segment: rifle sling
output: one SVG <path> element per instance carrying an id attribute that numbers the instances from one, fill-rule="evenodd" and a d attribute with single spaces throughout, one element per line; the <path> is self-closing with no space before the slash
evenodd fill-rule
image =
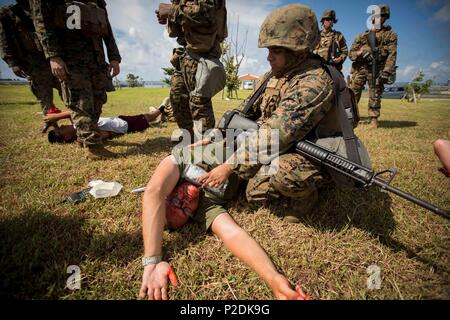
<path id="1" fill-rule="evenodd" d="M 270 76 L 266 78 L 259 88 L 255 91 L 251 97 L 247 102 L 245 106 L 242 111 L 244 114 L 248 114 L 248 112 L 250 109 L 254 104 L 258 98 L 259 98 L 266 88 L 269 81 L 271 77 Z"/>
<path id="2" fill-rule="evenodd" d="M 354 134 L 353 127 L 348 118 L 345 108 L 344 102 L 341 98 L 341 92 L 345 89 L 346 85 L 344 85 L 345 82 L 342 78 L 342 74 L 334 67 L 323 63 L 323 66 L 332 79 L 334 84 L 334 88 L 336 105 L 338 112 L 343 136 L 349 160 L 361 165 L 362 163 L 358 150 L 358 144 L 356 135 Z"/>

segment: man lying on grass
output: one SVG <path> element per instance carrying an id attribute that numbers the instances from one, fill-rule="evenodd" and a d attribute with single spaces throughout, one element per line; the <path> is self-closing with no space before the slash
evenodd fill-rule
<path id="1" fill-rule="evenodd" d="M 142 114 L 133 116 L 104 117 L 100 117 L 98 121 L 98 129 L 101 137 L 104 140 L 112 138 L 118 135 L 135 132 L 144 132 L 160 115 L 164 114 L 164 106 L 162 105 L 159 109 L 155 109 L 146 114 Z M 71 143 L 77 141 L 76 129 L 74 125 L 68 125 L 58 126 L 57 121 L 65 119 L 71 119 L 71 111 L 64 111 L 57 114 L 48 114 L 44 117 L 44 121 L 51 122 L 55 129 L 48 132 L 48 141 L 51 143 Z"/>
<path id="2" fill-rule="evenodd" d="M 142 260 L 144 268 L 140 295 L 141 299 L 146 297 L 150 300 L 168 300 L 167 290 L 169 279 L 173 286 L 177 286 L 177 279 L 174 271 L 167 261 L 162 261 L 162 251 L 163 231 L 166 224 L 173 229 L 181 228 L 190 217 L 207 231 L 211 230 L 214 234 L 222 240 L 226 248 L 258 274 L 271 288 L 276 299 L 304 300 L 309 299 L 298 285 L 293 290 L 287 278 L 279 273 L 270 259 L 260 245 L 233 220 L 224 207 L 237 193 L 239 180 L 236 174 L 228 178 L 228 185 L 224 196 L 220 198 L 204 189 L 200 190 L 182 179 L 190 165 L 183 148 L 174 148 L 171 155 L 167 157 L 159 164 L 145 189 L 143 200 L 143 215 L 142 220 L 143 226 L 144 256 Z"/>

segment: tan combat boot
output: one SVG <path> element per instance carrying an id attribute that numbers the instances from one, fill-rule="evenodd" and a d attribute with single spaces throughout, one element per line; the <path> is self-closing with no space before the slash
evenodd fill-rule
<path id="1" fill-rule="evenodd" d="M 93 145 L 87 147 L 87 151 L 86 156 L 87 159 L 96 161 L 97 160 L 102 160 L 113 159 L 117 157 L 118 156 L 114 153 L 104 148 L 104 146 L 100 145 Z"/>
<path id="2" fill-rule="evenodd" d="M 379 128 L 378 127 L 378 119 L 376 118 L 371 118 L 370 126 L 375 129 Z"/>

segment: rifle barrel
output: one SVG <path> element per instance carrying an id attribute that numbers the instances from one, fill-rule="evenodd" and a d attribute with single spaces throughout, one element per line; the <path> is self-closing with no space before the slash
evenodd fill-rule
<path id="1" fill-rule="evenodd" d="M 382 189 L 393 193 L 405 199 L 418 205 L 439 215 L 447 219 L 450 219 L 450 214 L 448 211 L 444 210 L 416 197 L 411 194 L 404 191 L 398 189 L 387 184 L 387 182 L 381 179 L 377 178 L 373 180 L 373 183 Z"/>

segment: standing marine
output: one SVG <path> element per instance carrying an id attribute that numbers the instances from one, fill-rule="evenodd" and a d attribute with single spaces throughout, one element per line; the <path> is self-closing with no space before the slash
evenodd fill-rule
<path id="1" fill-rule="evenodd" d="M 333 29 L 333 25 L 337 23 L 336 14 L 334 10 L 325 10 L 322 16 L 320 21 L 323 27 L 320 33 L 321 38 L 319 44 L 313 52 L 317 54 L 323 58 L 324 60 L 333 65 L 340 71 L 342 71 L 343 64 L 348 56 L 348 49 L 345 38 L 342 33 Z"/>
<path id="2" fill-rule="evenodd" d="M 32 92 L 39 102 L 44 116 L 48 114 L 61 112 L 54 104 L 53 97 L 53 88 L 57 89 L 61 96 L 61 87 L 59 81 L 53 76 L 48 62 L 45 57 L 42 46 L 36 36 L 28 0 L 17 0 L 16 5 L 5 6 L 0 9 L 0 56 L 18 77 L 27 78 Z"/>
<path id="3" fill-rule="evenodd" d="M 115 154 L 105 149 L 97 125 L 103 106 L 107 100 L 107 89 L 110 77 L 119 74 L 121 58 L 107 14 L 105 0 L 81 0 L 77 1 L 61 0 L 31 0 L 35 29 L 43 48 L 46 57 L 49 61 L 53 75 L 61 81 L 62 90 L 64 101 L 72 113 L 72 120 L 76 128 L 79 145 L 87 149 L 87 159 L 96 160 L 115 157 Z M 106 47 L 109 65 L 106 61 L 104 47 Z"/>
<path id="4" fill-rule="evenodd" d="M 194 121 L 202 121 L 202 132 L 215 127 L 215 118 L 211 99 L 218 92 L 224 88 L 226 78 L 224 68 L 220 60 L 222 52 L 221 45 L 227 35 L 226 14 L 226 0 L 173 0 L 171 4 L 160 4 L 156 13 L 159 23 L 168 26 L 169 36 L 175 38 L 180 47 L 174 49 L 171 62 L 175 70 L 171 80 L 170 102 L 173 108 L 175 117 L 179 128 L 187 130 L 193 139 Z"/>
<path id="5" fill-rule="evenodd" d="M 349 57 L 353 62 L 352 67 L 351 88 L 355 94 L 357 102 L 360 101 L 362 90 L 368 81 L 369 91 L 368 115 L 372 127 L 377 128 L 380 115 L 381 104 L 381 100 L 385 84 L 394 84 L 396 75 L 397 43 L 397 34 L 393 31 L 391 26 L 385 24 L 386 20 L 390 18 L 390 8 L 387 4 L 378 5 L 379 13 L 379 18 L 377 13 L 372 21 L 373 28 L 358 35 L 354 41 L 350 50 Z"/>

